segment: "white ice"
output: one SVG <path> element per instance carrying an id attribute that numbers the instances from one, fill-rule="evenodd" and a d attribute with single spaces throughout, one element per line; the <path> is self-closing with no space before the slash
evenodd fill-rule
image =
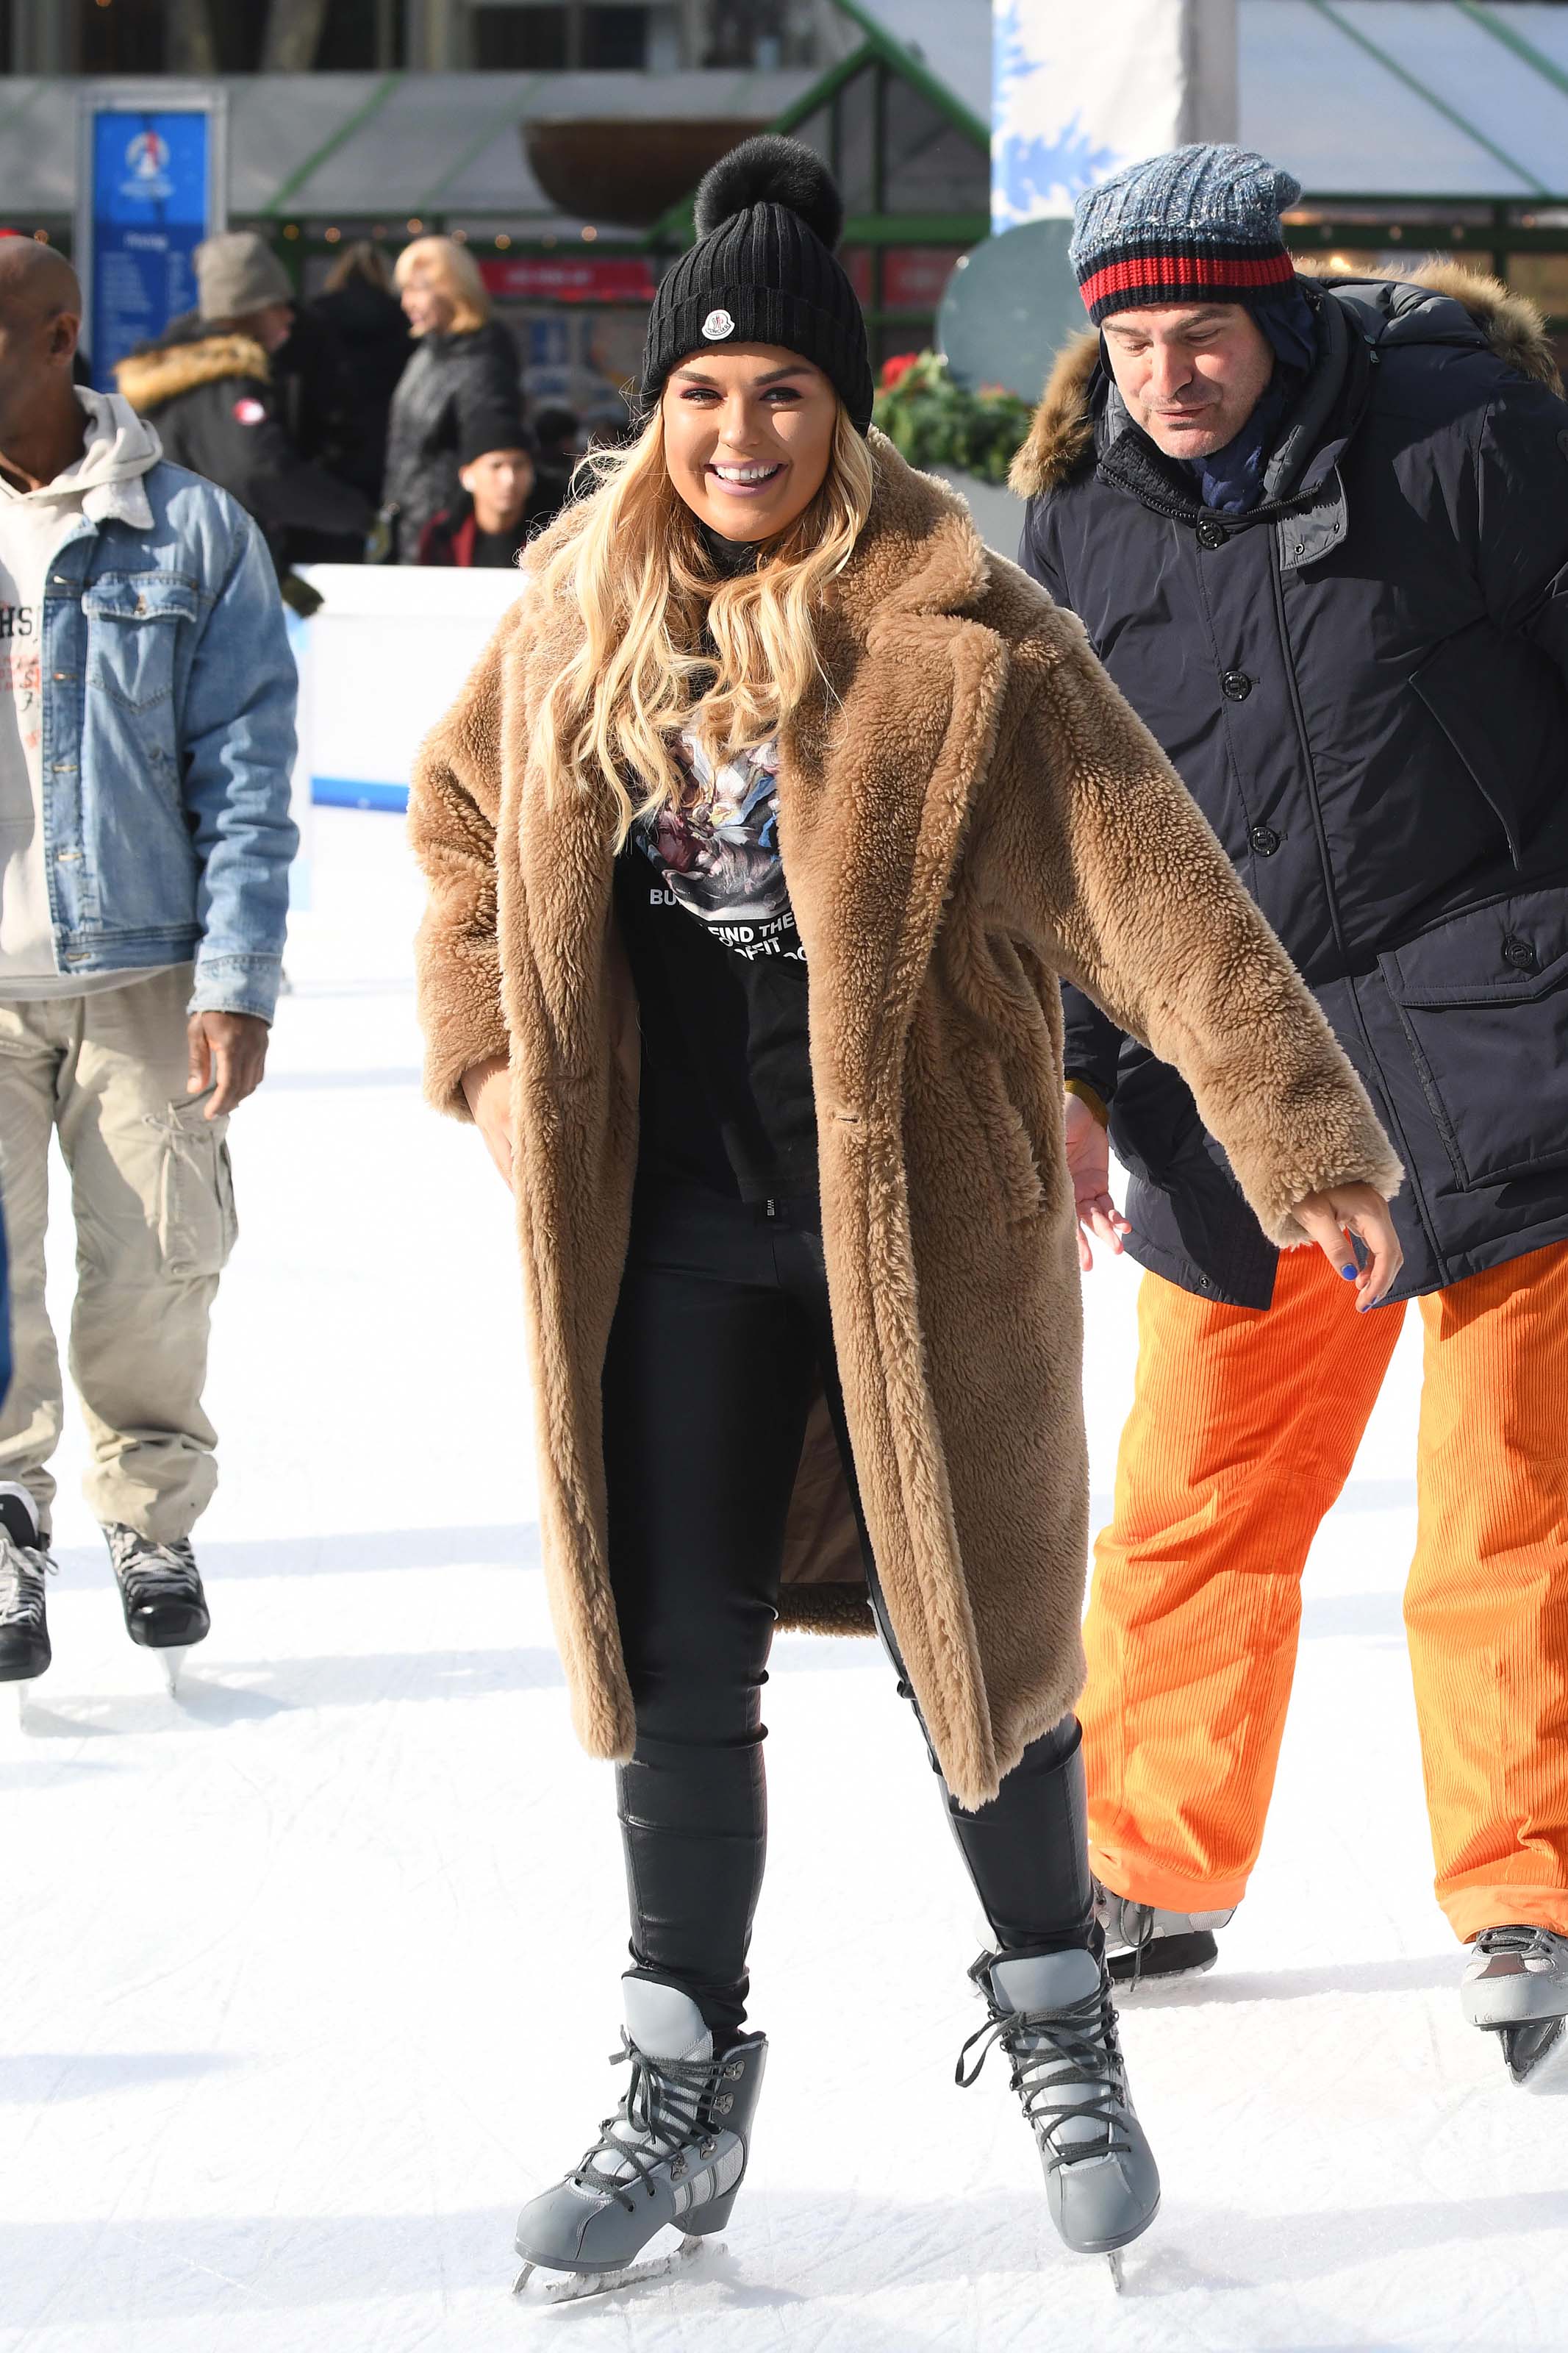
<path id="1" fill-rule="evenodd" d="M 103 1552 L 79 1495 L 79 1437 L 65 1449 L 52 1671 L 36 1687 L 29 1731 L 0 1715 L 0 2342 L 9 2353 L 482 2353 L 543 2341 L 660 2353 L 995 2353 L 1050 2347 L 1194 2353 L 1561 2346 L 1568 2337 L 1568 2104 L 1509 2085 L 1496 2045 L 1460 2021 L 1458 1951 L 1435 1905 L 1397 1594 L 1413 1537 L 1414 1329 L 1346 1496 L 1313 1554 L 1295 1704 L 1262 1866 L 1212 1977 L 1127 2005 L 1133 2084 L 1165 2172 L 1165 2204 L 1114 2299 L 1104 2263 L 1065 2255 L 1047 2222 L 1034 2152 L 995 2068 L 961 2094 L 952 2067 L 977 2013 L 963 1976 L 979 1936 L 916 1733 L 872 1645 L 782 1639 L 767 1700 L 773 1848 L 754 1948 L 755 2016 L 773 2040 L 750 2179 L 708 2272 L 600 2305 L 530 2314 L 509 2299 L 516 2206 L 575 2158 L 609 2107 L 625 1918 L 610 1773 L 576 1750 L 543 1604 L 509 1204 L 475 1137 L 421 1108 L 410 971 L 417 891 L 395 818 L 344 812 L 319 816 L 314 912 L 299 920 L 267 1088 L 233 1124 L 243 1236 L 221 1300 L 211 1401 L 223 1435 L 223 1487 L 199 1535 L 215 1620 L 175 1704 L 123 1634 Z M 1103 1268 L 1089 1283 L 1091 1430 L 1101 1504 L 1131 1377 L 1134 1280 Z M 55 1237 L 62 1329 L 70 1256 L 63 1219 Z"/>

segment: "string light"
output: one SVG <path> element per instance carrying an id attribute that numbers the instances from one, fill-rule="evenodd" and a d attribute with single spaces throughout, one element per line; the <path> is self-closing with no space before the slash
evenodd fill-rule
<path id="1" fill-rule="evenodd" d="M 422 219 L 416 217 L 412 217 L 407 220 L 406 227 L 409 234 L 416 236 L 422 233 L 424 225 Z"/>
<path id="2" fill-rule="evenodd" d="M 598 233 L 596 227 L 590 226 L 584 226 L 580 233 L 583 241 L 591 243 L 595 240 Z"/>
<path id="3" fill-rule="evenodd" d="M 332 244 L 340 241 L 342 233 L 338 227 L 329 227 L 324 233 L 326 242 Z"/>
<path id="4" fill-rule="evenodd" d="M 510 236 L 505 233 L 500 233 L 494 240 L 497 248 L 503 251 L 510 249 L 511 243 Z"/>

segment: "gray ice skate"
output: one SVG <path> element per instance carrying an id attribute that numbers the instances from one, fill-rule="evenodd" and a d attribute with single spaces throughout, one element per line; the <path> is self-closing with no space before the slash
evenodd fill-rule
<path id="1" fill-rule="evenodd" d="M 1109 1973 L 1115 1983 L 1134 1986 L 1146 1978 L 1201 1973 L 1212 1968 L 1218 1957 L 1215 1931 L 1228 1926 L 1236 1908 L 1184 1913 L 1142 1905 L 1119 1895 L 1095 1881 L 1095 1912 L 1105 1936 Z"/>
<path id="2" fill-rule="evenodd" d="M 725 2226 L 747 2166 L 752 2120 L 765 2063 L 766 2038 L 752 2034 L 715 2058 L 711 2036 L 689 1995 L 669 1984 L 629 1975 L 624 1981 L 626 2024 L 619 2059 L 630 2060 L 631 2081 L 618 2108 L 573 2173 L 524 2206 L 517 2225 L 516 2251 L 524 2259 L 514 2290 L 522 2294 L 535 2271 L 563 2274 L 543 2291 L 554 2302 L 571 2301 L 661 2275 L 700 2253 L 702 2241 Z M 674 2253 L 641 2265 L 636 2260 L 660 2228 L 678 2223 L 685 2234 Z"/>
<path id="3" fill-rule="evenodd" d="M 14 1683 L 17 1688 L 19 1720 L 25 1727 L 30 1683 L 50 1666 L 52 1654 L 47 1622 L 45 1577 L 57 1570 L 39 1529 L 36 1507 L 28 1492 L 15 1482 L 0 1482 L 0 1681 Z"/>
<path id="4" fill-rule="evenodd" d="M 1523 2084 L 1561 2040 L 1568 2012 L 1568 1938 L 1544 1928 L 1521 1924 L 1486 1929 L 1476 1938 L 1464 1971 L 1460 1994 L 1466 2017 L 1475 2026 L 1500 2035 L 1506 2063 L 1515 2083 Z"/>
<path id="5" fill-rule="evenodd" d="M 955 2079 L 964 2088 L 974 2082 L 991 2048 L 999 2043 L 1011 2063 L 1011 2080 L 1039 2147 L 1052 2219 L 1066 2245 L 1077 2253 L 1107 2254 L 1118 2291 L 1122 2285 L 1121 2250 L 1140 2236 L 1153 2220 L 1161 2199 L 1158 2168 L 1130 2098 L 1107 1974 L 1093 1952 L 1079 1948 L 1039 1957 L 1009 1958 L 984 1954 L 969 1972 L 989 2005 L 989 2022 L 968 2040 L 959 2061 Z M 963 2061 L 977 2043 L 980 2054 L 966 2073 Z"/>

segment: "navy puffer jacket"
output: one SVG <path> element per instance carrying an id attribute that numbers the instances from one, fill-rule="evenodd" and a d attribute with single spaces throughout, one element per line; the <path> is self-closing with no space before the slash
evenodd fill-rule
<path id="1" fill-rule="evenodd" d="M 1395 1212 L 1406 1260 L 1394 1297 L 1432 1290 L 1568 1236 L 1568 412 L 1539 315 L 1500 286 L 1440 262 L 1409 280 L 1302 280 L 1318 311 L 1321 359 L 1271 462 L 1266 500 L 1247 517 L 1213 515 L 1195 503 L 1192 478 L 1130 424 L 1089 333 L 1059 359 L 1013 478 L 1029 501 L 1020 561 L 1077 616 L 1113 679 L 1162 744 L 1321 1002 L 1408 1170 Z M 1254 1308 L 1270 1303 L 1276 1261 L 1177 1074 L 1068 989 L 1067 1067 L 1110 1103 L 1115 1151 L 1131 1172 L 1131 1255 L 1187 1289 Z"/>

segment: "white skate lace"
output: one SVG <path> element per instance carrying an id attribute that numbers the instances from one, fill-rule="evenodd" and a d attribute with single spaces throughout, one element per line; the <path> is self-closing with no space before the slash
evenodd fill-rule
<path id="1" fill-rule="evenodd" d="M 58 1566 L 46 1550 L 21 1547 L 9 1536 L 0 1531 L 0 1628 L 16 1628 L 30 1631 L 41 1630 L 45 1622 L 45 1575 L 58 1573 Z"/>
<path id="2" fill-rule="evenodd" d="M 684 2061 L 650 2058 L 633 2042 L 623 2028 L 621 2050 L 612 2055 L 612 2063 L 631 2063 L 631 2077 L 627 2091 L 615 2116 L 603 2123 L 599 2139 L 589 2148 L 572 2178 L 576 2184 L 613 2196 L 629 2211 L 633 2210 L 632 2189 L 638 2181 L 650 2196 L 655 2193 L 652 2174 L 658 2164 L 674 2158 L 698 2136 L 698 2116 L 726 2071 L 724 2058 Z M 607 2169 L 596 2161 L 603 2156 L 613 2159 L 614 2169 Z M 713 2143 L 708 2142 L 701 2152 L 710 2155 Z M 622 2138 L 623 2128 L 634 2137 Z"/>
<path id="3" fill-rule="evenodd" d="M 1475 1940 L 1477 1951 L 1482 1955 L 1509 1954 L 1554 1960 L 1557 1957 L 1554 1947 L 1568 1954 L 1568 1942 L 1537 1926 L 1516 1925 L 1500 1926 L 1482 1931 Z"/>
<path id="4" fill-rule="evenodd" d="M 157 1544 L 127 1528 L 112 1532 L 110 1542 L 115 1574 L 133 1608 L 172 1599 L 196 1600 L 201 1595 L 200 1580 L 193 1555 L 184 1539 L 175 1545 Z"/>
<path id="5" fill-rule="evenodd" d="M 1125 2071 L 1109 2000 L 1102 1986 L 1078 2000 L 1044 2011 L 999 2011 L 992 2002 L 990 2020 L 965 2042 L 955 2069 L 955 2081 L 963 2089 L 973 2085 L 992 2049 L 1000 2045 L 1011 2063 L 1010 2084 L 1054 2168 L 1131 2151 L 1131 2142 L 1118 2132 L 1125 2121 Z M 1103 2124 L 1106 2133 L 1061 2143 L 1052 2137 L 1068 2122 L 1086 2120 Z M 1089 2100 L 1062 2098 L 1061 2094 L 1079 2087 L 1094 2093 Z M 967 2073 L 963 2063 L 976 2044 L 980 2052 Z"/>

